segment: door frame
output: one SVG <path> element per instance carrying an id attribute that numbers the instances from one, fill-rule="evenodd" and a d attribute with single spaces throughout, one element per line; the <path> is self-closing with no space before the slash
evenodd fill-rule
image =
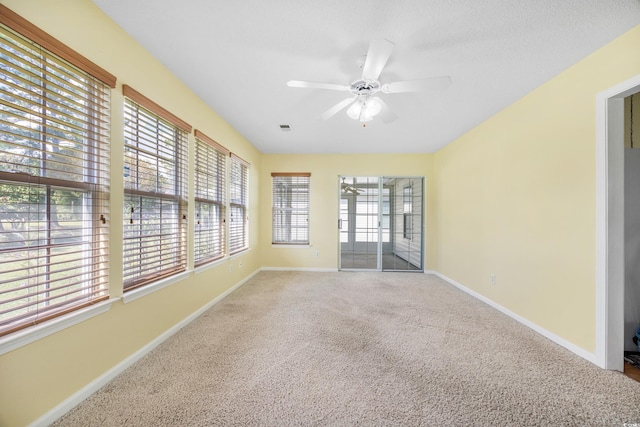
<path id="1" fill-rule="evenodd" d="M 385 245 L 393 247 L 395 238 L 394 234 L 395 230 L 394 223 L 396 219 L 395 210 L 393 206 L 394 194 L 394 189 L 393 185 L 385 185 L 385 179 L 407 179 L 411 180 L 416 179 L 420 180 L 420 215 L 421 223 L 419 227 L 420 233 L 420 270 L 406 270 L 409 271 L 424 272 L 425 254 L 425 241 L 426 185 L 424 176 L 404 176 L 382 175 L 344 175 L 340 174 L 338 179 L 338 270 L 356 271 L 360 270 L 371 271 L 406 271 L 404 270 L 385 270 L 383 267 L 382 257 L 386 253 L 384 249 Z M 373 269 L 343 268 L 342 261 L 343 243 L 341 242 L 342 226 L 343 226 L 341 218 L 342 210 L 342 199 L 347 200 L 348 206 L 356 209 L 357 195 L 345 195 L 342 191 L 342 183 L 344 178 L 376 178 L 378 181 L 378 239 L 376 243 L 377 247 L 377 268 Z M 384 212 L 384 195 L 385 187 L 389 189 L 389 220 L 388 231 L 390 240 L 387 244 L 383 240 L 383 234 L 385 229 L 383 220 Z M 349 220 L 349 229 L 347 234 L 351 235 L 355 228 L 355 218 Z M 356 248 L 354 240 L 352 249 Z"/>
<path id="2" fill-rule="evenodd" d="M 623 371 L 624 367 L 624 230 L 624 98 L 640 91 L 640 74 L 617 85 L 597 94 L 596 101 L 596 340 L 595 363 L 605 369 Z"/>

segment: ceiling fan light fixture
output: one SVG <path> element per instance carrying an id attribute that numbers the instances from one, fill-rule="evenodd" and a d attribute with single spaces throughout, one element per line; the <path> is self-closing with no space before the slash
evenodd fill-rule
<path id="1" fill-rule="evenodd" d="M 361 115 L 359 119 L 363 124 L 366 128 L 366 123 L 371 121 L 374 117 L 369 114 L 365 111 L 361 114 Z"/>
<path id="2" fill-rule="evenodd" d="M 354 120 L 358 120 L 364 123 L 371 121 L 375 116 L 381 112 L 382 106 L 381 102 L 376 99 L 378 98 L 370 98 L 362 98 L 353 103 L 347 111 L 347 115 Z"/>
<path id="3" fill-rule="evenodd" d="M 361 101 L 356 101 L 358 102 L 353 103 L 347 111 L 347 115 L 352 119 L 355 120 L 359 119 L 362 109 L 363 105 Z"/>
<path id="4" fill-rule="evenodd" d="M 365 106 L 367 111 L 371 116 L 375 116 L 380 113 L 382 109 L 382 105 L 380 101 L 379 102 L 377 98 L 371 98 L 366 102 Z"/>

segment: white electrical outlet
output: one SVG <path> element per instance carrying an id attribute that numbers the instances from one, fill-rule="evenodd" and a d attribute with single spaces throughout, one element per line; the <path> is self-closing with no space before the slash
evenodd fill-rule
<path id="1" fill-rule="evenodd" d="M 492 273 L 490 276 L 490 280 L 492 285 L 495 285 L 496 283 L 496 278 L 495 274 Z"/>
<path id="2" fill-rule="evenodd" d="M 233 264 L 230 263 L 229 266 L 229 272 L 232 272 L 233 270 Z"/>
<path id="3" fill-rule="evenodd" d="M 319 255 L 319 251 L 316 251 L 315 254 L 316 258 L 317 257 L 321 256 Z"/>

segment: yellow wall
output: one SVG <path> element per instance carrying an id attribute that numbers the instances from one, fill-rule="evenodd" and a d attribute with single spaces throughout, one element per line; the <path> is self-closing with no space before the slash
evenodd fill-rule
<path id="1" fill-rule="evenodd" d="M 640 26 L 629 32 L 562 73 L 443 149 L 436 153 L 437 265 L 438 271 L 549 331 L 590 352 L 595 351 L 595 139 L 596 135 L 595 106 L 596 94 L 640 73 L 640 56 L 636 54 L 640 39 Z M 496 285 L 491 285 L 490 276 L 496 275 Z"/>
<path id="2" fill-rule="evenodd" d="M 260 267 L 259 251 L 256 246 L 259 224 L 255 216 L 250 218 L 250 240 L 253 248 L 243 256 L 235 258 L 128 304 L 116 302 L 110 311 L 87 321 L 0 356 L 0 426 L 22 426 L 37 419 L 107 371 Z M 118 87 L 112 91 L 112 115 L 111 144 L 112 165 L 111 192 L 111 261 L 110 282 L 112 296 L 122 294 L 122 225 L 121 216 L 123 201 L 123 161 L 122 96 L 121 85 L 126 83 L 251 163 L 250 174 L 250 211 L 259 210 L 258 177 L 260 173 L 260 153 L 107 17 L 90 0 L 2 0 L 3 4 L 118 77 Z M 229 263 L 233 263 L 233 272 L 229 271 Z"/>
<path id="3" fill-rule="evenodd" d="M 338 214 L 339 176 L 412 176 L 425 178 L 425 210 L 426 214 L 425 237 L 426 269 L 432 268 L 432 254 L 435 246 L 434 231 L 435 225 L 433 163 L 433 154 L 378 154 L 326 155 L 322 154 L 304 155 L 277 155 L 263 155 L 260 180 L 262 214 L 260 226 L 261 234 L 259 240 L 262 265 L 266 267 L 276 267 L 334 269 L 338 268 L 338 232 L 337 228 Z M 310 190 L 310 248 L 292 248 L 272 247 L 271 222 L 271 172 L 311 172 Z"/>
<path id="4" fill-rule="evenodd" d="M 640 57 L 635 53 L 640 41 L 639 26 L 544 85 L 435 154 L 387 155 L 261 155 L 246 141 L 88 0 L 1 0 L 7 6 L 117 76 L 119 85 L 112 93 L 112 145 L 111 284 L 113 296 L 121 295 L 122 259 L 121 245 L 122 173 L 122 98 L 120 84 L 127 83 L 253 164 L 250 170 L 250 252 L 128 304 L 117 302 L 109 312 L 0 356 L 0 425 L 24 425 L 32 422 L 260 267 L 279 267 L 332 269 L 337 267 L 338 175 L 371 176 L 389 175 L 426 177 L 426 269 L 436 270 L 589 352 L 595 347 L 595 94 L 640 73 Z M 271 248 L 271 172 L 311 172 L 311 249 Z M 490 285 L 490 274 L 496 275 L 496 285 Z"/>

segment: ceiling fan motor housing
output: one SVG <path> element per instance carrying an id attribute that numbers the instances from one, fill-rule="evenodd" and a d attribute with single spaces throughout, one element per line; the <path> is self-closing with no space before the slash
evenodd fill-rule
<path id="1" fill-rule="evenodd" d="M 370 96 L 374 94 L 380 90 L 380 84 L 377 80 L 375 81 L 369 81 L 362 79 L 353 82 L 350 86 L 350 90 L 353 94 L 357 95 Z"/>

